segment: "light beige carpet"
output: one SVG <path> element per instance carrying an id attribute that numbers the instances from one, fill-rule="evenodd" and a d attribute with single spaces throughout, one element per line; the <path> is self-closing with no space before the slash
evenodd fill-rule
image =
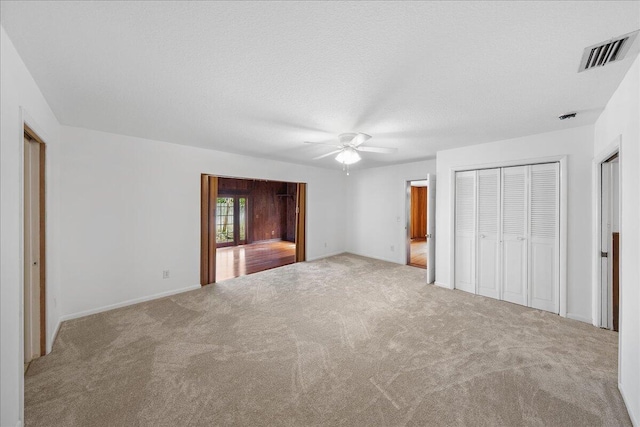
<path id="1" fill-rule="evenodd" d="M 617 387 L 617 334 L 548 313 L 494 300 L 424 284 L 424 270 L 348 255 L 343 255 L 308 263 L 301 263 L 231 280 L 183 294 L 63 323 L 53 353 L 32 363 L 25 380 L 26 426 L 96 426 L 329 425 L 362 426 L 425 425 L 514 426 L 527 425 L 572 426 L 631 425 Z"/>

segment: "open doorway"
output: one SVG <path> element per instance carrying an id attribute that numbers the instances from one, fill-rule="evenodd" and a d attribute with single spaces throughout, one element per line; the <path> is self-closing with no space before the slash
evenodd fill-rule
<path id="1" fill-rule="evenodd" d="M 428 183 L 425 178 L 424 180 L 408 181 L 409 191 L 409 208 L 408 206 L 409 218 L 408 224 L 409 238 L 407 264 L 412 266 L 427 269 L 427 207 Z"/>
<path id="2" fill-rule="evenodd" d="M 25 124 L 24 129 L 24 146 L 23 185 L 24 197 L 23 214 L 24 234 L 23 255 L 24 265 L 23 297 L 24 369 L 25 373 L 32 360 L 45 354 L 46 348 L 46 326 L 45 281 L 46 275 L 45 250 L 45 163 L 46 145 L 35 132 Z"/>
<path id="3" fill-rule="evenodd" d="M 406 181 L 406 210 L 407 214 L 406 233 L 406 265 L 427 269 L 427 283 L 434 283 L 435 277 L 435 175 L 428 174 L 426 179 Z"/>
<path id="4" fill-rule="evenodd" d="M 201 284 L 208 284 L 305 260 L 305 212 L 306 184 L 263 180 L 221 177 L 202 175 L 202 235 L 201 258 Z"/>
<path id="5" fill-rule="evenodd" d="M 600 257 L 601 261 L 600 278 L 601 308 L 600 327 L 618 331 L 619 321 L 619 288 L 620 230 L 620 162 L 619 153 L 617 152 L 600 164 L 600 222 L 599 226 L 600 236 Z"/>

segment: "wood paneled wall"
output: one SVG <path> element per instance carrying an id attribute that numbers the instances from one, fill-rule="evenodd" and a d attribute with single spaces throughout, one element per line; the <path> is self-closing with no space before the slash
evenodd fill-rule
<path id="1" fill-rule="evenodd" d="M 278 239 L 295 241 L 295 192 L 296 184 L 290 184 L 283 182 L 251 180 L 228 178 L 219 178 L 218 193 L 221 197 L 225 195 L 244 195 L 248 197 L 248 243 L 265 240 Z"/>
<path id="2" fill-rule="evenodd" d="M 253 223 L 250 223 L 249 234 L 251 237 L 251 241 L 256 241 L 274 239 L 281 239 L 283 232 L 283 219 L 286 220 L 286 199 L 278 194 L 285 194 L 286 184 L 275 182 L 263 182 L 257 181 L 254 188 L 250 194 L 250 217 Z"/>
<path id="3" fill-rule="evenodd" d="M 425 238 L 427 231 L 427 187 L 417 187 L 411 186 L 411 213 L 410 230 L 411 238 Z"/>
<path id="4" fill-rule="evenodd" d="M 293 183 L 287 183 L 287 194 L 291 196 L 286 197 L 286 224 L 285 233 L 283 236 L 283 240 L 295 242 L 296 222 L 296 206 L 297 188 L 297 184 Z"/>
<path id="5" fill-rule="evenodd" d="M 257 181 L 253 180 L 238 179 L 232 178 L 227 178 L 220 177 L 218 180 L 218 186 L 219 194 L 249 194 L 254 187 Z"/>
<path id="6" fill-rule="evenodd" d="M 296 219 L 296 239 L 295 262 L 299 262 L 306 261 L 306 183 L 297 183 L 297 193 L 296 204 L 297 208 Z"/>

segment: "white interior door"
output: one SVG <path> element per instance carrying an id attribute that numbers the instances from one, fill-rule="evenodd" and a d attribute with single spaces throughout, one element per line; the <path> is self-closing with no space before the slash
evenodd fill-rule
<path id="1" fill-rule="evenodd" d="M 427 178 L 428 185 L 427 190 L 427 234 L 426 243 L 427 271 L 426 273 L 427 283 L 434 283 L 435 279 L 435 219 L 436 187 L 436 176 L 428 173 Z"/>
<path id="2" fill-rule="evenodd" d="M 497 169 L 478 170 L 477 175 L 477 232 L 478 236 L 477 243 L 477 280 L 478 294 L 498 299 L 500 286 L 500 272 L 499 268 L 500 262 L 500 240 L 499 236 L 500 224 L 500 182 L 501 170 Z"/>
<path id="3" fill-rule="evenodd" d="M 475 249 L 476 201 L 476 171 L 456 172 L 455 183 L 455 260 L 455 277 L 454 281 L 456 289 L 474 293 L 476 292 L 475 280 Z"/>
<path id="4" fill-rule="evenodd" d="M 24 362 L 27 363 L 40 355 L 40 261 L 39 257 L 40 245 L 40 240 L 39 171 L 39 144 L 25 139 L 24 150 L 24 288 L 23 292 L 24 306 L 23 314 L 24 318 Z"/>
<path id="5" fill-rule="evenodd" d="M 552 312 L 559 313 L 559 164 L 555 163 L 530 165 L 530 225 L 529 250 L 529 278 L 528 282 L 529 296 L 529 306 L 535 308 Z"/>
<path id="6" fill-rule="evenodd" d="M 528 210 L 528 166 L 502 168 L 502 238 L 503 242 L 502 249 L 501 276 L 502 292 L 501 299 L 523 305 L 527 305 L 527 272 L 528 258 L 527 250 L 528 220 L 527 216 Z"/>

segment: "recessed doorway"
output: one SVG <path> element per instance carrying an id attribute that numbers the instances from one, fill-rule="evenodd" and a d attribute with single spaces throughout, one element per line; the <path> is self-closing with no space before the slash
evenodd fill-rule
<path id="1" fill-rule="evenodd" d="M 264 180 L 223 177 L 202 175 L 202 213 L 201 284 L 208 284 L 305 260 L 305 214 L 306 184 Z"/>
<path id="2" fill-rule="evenodd" d="M 425 179 L 406 181 L 406 261 L 407 265 L 427 269 L 427 283 L 434 283 L 435 277 L 435 176 L 428 173 Z"/>
<path id="3" fill-rule="evenodd" d="M 30 128 L 25 123 L 24 131 L 23 195 L 24 197 L 23 216 L 23 258 L 24 262 L 23 283 L 23 300 L 24 364 L 25 372 L 32 360 L 45 354 L 46 348 L 46 297 L 45 228 L 45 163 L 46 146 L 42 139 Z"/>
<path id="4" fill-rule="evenodd" d="M 427 179 L 416 181 L 410 181 L 409 231 L 409 250 L 407 264 L 412 266 L 427 269 L 426 249 L 427 245 L 427 196 L 428 194 Z"/>
<path id="5" fill-rule="evenodd" d="M 618 332 L 619 322 L 619 298 L 620 220 L 620 159 L 618 151 L 599 164 L 600 171 L 600 221 L 599 226 L 600 236 L 600 293 L 601 309 L 600 326 Z"/>

